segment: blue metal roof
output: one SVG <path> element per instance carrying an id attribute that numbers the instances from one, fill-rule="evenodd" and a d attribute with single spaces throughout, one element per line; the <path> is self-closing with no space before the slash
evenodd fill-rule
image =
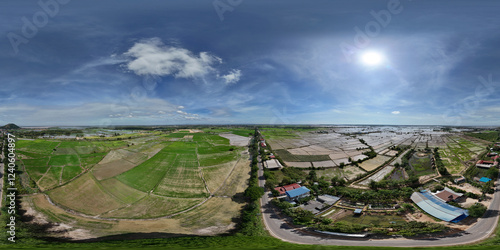
<path id="1" fill-rule="evenodd" d="M 482 182 L 486 183 L 487 182 L 491 181 L 491 179 L 490 178 L 482 177 L 482 179 L 481 177 L 479 181 Z"/>
<path id="2" fill-rule="evenodd" d="M 468 215 L 467 211 L 463 209 L 456 207 L 450 205 L 444 202 L 427 191 L 423 191 L 419 193 L 418 192 L 412 193 L 411 199 L 421 208 L 426 212 L 431 215 L 435 217 L 444 221 L 453 222 L 455 223 L 467 217 Z"/>
<path id="3" fill-rule="evenodd" d="M 287 196 L 291 198 L 293 198 L 307 193 L 311 191 L 305 187 L 301 187 L 299 188 L 288 191 L 286 191 Z"/>

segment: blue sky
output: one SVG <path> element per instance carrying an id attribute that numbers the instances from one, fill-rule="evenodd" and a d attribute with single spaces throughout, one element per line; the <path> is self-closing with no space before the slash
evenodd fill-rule
<path id="1" fill-rule="evenodd" d="M 247 0 L 183 1 L 104 1 L 58 0 L 18 1 L 0 1 L 0 77 L 0 124 L 12 122 L 23 126 L 70 125 L 251 124 L 384 124 L 409 125 L 500 125 L 500 49 L 500 1 L 486 1 L 474 5 L 473 1 L 405 1 L 390 0 L 348 1 L 251 1 Z M 374 66 L 361 60 L 369 52 L 377 53 L 382 60 Z"/>

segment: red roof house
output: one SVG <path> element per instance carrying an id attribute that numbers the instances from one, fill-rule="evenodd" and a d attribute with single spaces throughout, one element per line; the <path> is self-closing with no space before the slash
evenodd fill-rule
<path id="1" fill-rule="evenodd" d="M 283 195 L 288 191 L 302 187 L 299 184 L 295 183 L 293 184 L 292 184 L 280 187 L 277 187 L 274 189 L 280 192 L 280 195 Z"/>

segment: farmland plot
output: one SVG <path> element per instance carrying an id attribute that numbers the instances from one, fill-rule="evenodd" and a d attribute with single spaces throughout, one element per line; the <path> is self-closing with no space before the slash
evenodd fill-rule
<path id="1" fill-rule="evenodd" d="M 343 167 L 343 169 L 344 177 L 349 180 L 353 180 L 354 179 L 359 175 L 364 174 L 365 172 L 364 170 L 358 167 L 350 165 Z"/>
<path id="2" fill-rule="evenodd" d="M 61 177 L 61 182 L 64 183 L 71 180 L 73 178 L 77 176 L 82 170 L 80 166 L 64 166 L 62 172 L 63 170 Z"/>
<path id="3" fill-rule="evenodd" d="M 370 171 L 375 169 L 380 166 L 385 162 L 390 159 L 392 158 L 390 157 L 381 155 L 377 155 L 376 157 L 365 161 L 360 164 L 360 167 L 367 171 Z"/>
<path id="4" fill-rule="evenodd" d="M 60 179 L 61 171 L 64 169 L 61 167 L 52 166 L 43 177 L 39 180 L 38 184 L 39 186 L 42 190 L 46 190 L 54 187 L 60 184 Z"/>
<path id="5" fill-rule="evenodd" d="M 137 189 L 142 191 L 147 192 L 151 191 L 163 177 L 168 166 L 172 165 L 174 161 L 177 156 L 176 154 L 169 153 L 164 149 L 156 155 L 145 162 L 134 168 L 117 176 L 117 179 L 130 186 Z"/>
<path id="6" fill-rule="evenodd" d="M 51 199 L 58 204 L 70 209 L 90 215 L 98 215 L 111 210 L 116 209 L 124 205 L 124 204 L 104 191 L 93 177 L 88 173 L 81 176 L 68 184 L 48 192 Z"/>
<path id="7" fill-rule="evenodd" d="M 230 151 L 224 153 L 205 155 L 199 155 L 199 160 L 200 166 L 213 166 L 229 162 L 236 160 L 239 156 L 239 153 L 235 151 Z"/>
<path id="8" fill-rule="evenodd" d="M 161 195 L 169 197 L 190 198 L 206 197 L 208 195 L 206 191 L 205 186 L 198 169 L 198 165 L 196 161 L 183 161 L 178 158 L 171 167 L 168 168 L 163 178 L 154 191 L 155 194 Z"/>
<path id="9" fill-rule="evenodd" d="M 36 182 L 38 182 L 41 177 L 46 173 L 49 168 L 49 166 L 42 166 L 40 167 L 26 167 L 26 169 L 30 177 L 31 178 Z"/>
<path id="10" fill-rule="evenodd" d="M 149 195 L 144 198 L 133 204 L 133 206 L 128 206 L 106 214 L 102 217 L 113 218 L 121 218 L 142 219 L 155 218 L 169 215 L 189 208 L 203 201 L 203 199 L 186 199 L 170 198 L 153 195 Z"/>
<path id="11" fill-rule="evenodd" d="M 131 204 L 139 200 L 145 196 L 146 196 L 146 193 L 130 187 L 131 186 L 126 185 L 118 180 L 114 178 L 112 178 L 101 182 L 102 185 L 105 190 L 113 196 L 115 197 L 122 202 L 127 204 Z"/>
<path id="12" fill-rule="evenodd" d="M 18 140 L 16 143 L 16 147 L 18 150 L 25 151 L 38 154 L 45 155 L 51 154 L 55 148 L 59 145 L 60 142 L 37 139 L 38 140 Z"/>
<path id="13" fill-rule="evenodd" d="M 224 184 L 224 180 L 231 174 L 231 171 L 237 162 L 234 161 L 216 166 L 210 167 L 205 167 L 201 170 L 203 174 L 205 181 L 206 179 L 208 189 L 212 192 L 216 191 L 220 186 Z"/>

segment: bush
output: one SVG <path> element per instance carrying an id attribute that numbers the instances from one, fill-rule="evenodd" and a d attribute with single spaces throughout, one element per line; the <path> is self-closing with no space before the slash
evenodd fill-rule
<path id="1" fill-rule="evenodd" d="M 468 212 L 471 217 L 473 217 L 477 218 L 482 217 L 484 213 L 485 213 L 487 209 L 484 205 L 480 203 L 476 203 L 468 209 Z"/>

